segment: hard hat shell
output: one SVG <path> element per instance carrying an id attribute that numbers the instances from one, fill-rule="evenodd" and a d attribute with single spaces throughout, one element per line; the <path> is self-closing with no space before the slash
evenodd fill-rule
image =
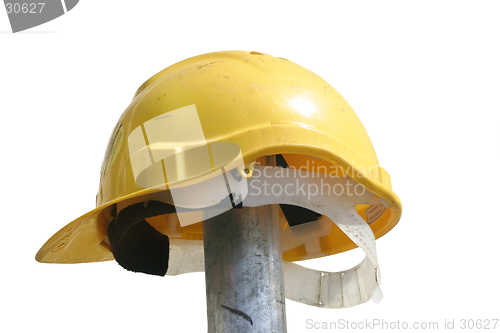
<path id="1" fill-rule="evenodd" d="M 351 107 L 336 90 L 316 74 L 288 60 L 256 52 L 236 51 L 225 51 L 196 56 L 172 65 L 152 77 L 139 87 L 131 103 L 119 119 L 111 137 L 103 164 L 97 200 L 97 208 L 71 222 L 50 238 L 37 253 L 36 258 L 39 262 L 76 263 L 112 260 L 113 256 L 106 241 L 107 217 L 116 204 L 129 200 L 138 200 L 144 196 L 161 190 L 157 188 L 143 188 L 136 185 L 130 160 L 127 138 L 132 131 L 149 120 L 167 112 L 195 104 L 207 143 L 230 142 L 239 146 L 246 164 L 251 169 L 251 162 L 264 155 L 282 154 L 290 168 L 301 168 L 313 172 L 329 173 L 333 169 L 339 175 L 347 175 L 380 198 L 384 206 L 357 205 L 356 210 L 369 224 L 377 238 L 391 230 L 400 219 L 402 207 L 399 199 L 392 190 L 389 174 L 380 166 L 367 132 Z M 331 232 L 320 240 L 322 255 L 329 255 L 355 248 L 355 244 L 335 225 Z M 203 239 L 201 223 L 175 229 L 177 236 L 183 239 Z M 293 261 L 309 258 L 303 245 L 283 253 L 284 260 Z M 169 234 L 168 215 L 147 220 L 160 231 Z"/>

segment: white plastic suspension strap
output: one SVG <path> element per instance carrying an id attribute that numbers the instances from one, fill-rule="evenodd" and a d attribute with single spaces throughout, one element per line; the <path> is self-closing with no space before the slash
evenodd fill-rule
<path id="1" fill-rule="evenodd" d="M 284 262 L 285 293 L 287 298 L 303 303 L 320 307 L 331 308 L 349 307 L 365 302 L 371 298 L 376 302 L 381 301 L 382 295 L 379 285 L 380 281 L 380 271 L 377 260 L 375 241 L 375 237 L 369 225 L 360 217 L 355 208 L 356 204 L 379 204 L 376 196 L 366 190 L 348 177 L 333 177 L 323 174 L 307 172 L 295 169 L 287 169 L 265 166 L 256 166 L 249 182 L 249 192 L 243 202 L 244 206 L 254 207 L 269 204 L 289 204 L 303 207 L 324 215 L 330 219 L 357 245 L 366 253 L 366 257 L 360 264 L 349 270 L 341 272 L 324 272 L 306 268 L 292 263 Z"/>

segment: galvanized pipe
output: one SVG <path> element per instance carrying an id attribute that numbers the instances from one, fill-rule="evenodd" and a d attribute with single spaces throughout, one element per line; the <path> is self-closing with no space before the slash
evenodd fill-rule
<path id="1" fill-rule="evenodd" d="M 285 303 L 282 263 L 279 216 L 279 208 L 276 204 L 265 206 L 236 208 L 203 222 L 203 227 L 208 325 L 208 333 L 260 332 L 272 332 L 281 333 L 286 332 Z"/>

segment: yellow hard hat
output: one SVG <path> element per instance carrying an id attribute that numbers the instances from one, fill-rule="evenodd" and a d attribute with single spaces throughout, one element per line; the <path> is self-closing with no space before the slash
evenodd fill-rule
<path id="1" fill-rule="evenodd" d="M 185 181 L 196 178 L 195 174 L 149 187 L 140 186 L 134 173 L 131 134 L 147 122 L 170 112 L 194 105 L 208 146 L 221 142 L 233 143 L 239 147 L 250 177 L 255 159 L 267 155 L 277 155 L 287 167 L 322 173 L 333 173 L 351 178 L 378 198 L 382 204 L 356 205 L 356 211 L 370 226 L 377 239 L 395 226 L 401 215 L 401 202 L 392 191 L 389 174 L 380 166 L 369 136 L 351 107 L 336 90 L 316 74 L 288 60 L 256 52 L 228 51 L 206 54 L 187 59 L 165 69 L 152 77 L 139 87 L 130 105 L 121 116 L 111 136 L 102 167 L 96 208 L 65 226 L 48 240 L 35 256 L 37 261 L 51 263 L 79 263 L 112 260 L 113 256 L 107 238 L 107 227 L 118 206 L 138 201 L 148 195 L 169 189 Z M 319 239 L 319 251 L 310 253 L 303 243 L 283 253 L 284 261 L 295 261 L 339 253 L 357 247 L 338 227 L 334 226 L 330 232 Z M 149 218 L 148 223 L 164 234 L 175 234 L 173 238 L 202 241 L 203 237 L 201 222 L 185 226 L 174 223 L 165 215 Z M 290 219 L 282 210 L 281 218 Z"/>

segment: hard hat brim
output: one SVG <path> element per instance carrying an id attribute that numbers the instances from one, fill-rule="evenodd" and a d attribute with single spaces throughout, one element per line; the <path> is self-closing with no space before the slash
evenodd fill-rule
<path id="1" fill-rule="evenodd" d="M 103 204 L 81 216 L 68 224 L 62 228 L 49 239 L 45 243 L 36 254 L 35 258 L 38 262 L 47 263 L 77 263 L 96 262 L 114 260 L 114 257 L 106 241 L 106 233 L 107 223 L 102 215 L 103 210 L 119 202 L 158 191 L 153 189 L 146 189 Z"/>

